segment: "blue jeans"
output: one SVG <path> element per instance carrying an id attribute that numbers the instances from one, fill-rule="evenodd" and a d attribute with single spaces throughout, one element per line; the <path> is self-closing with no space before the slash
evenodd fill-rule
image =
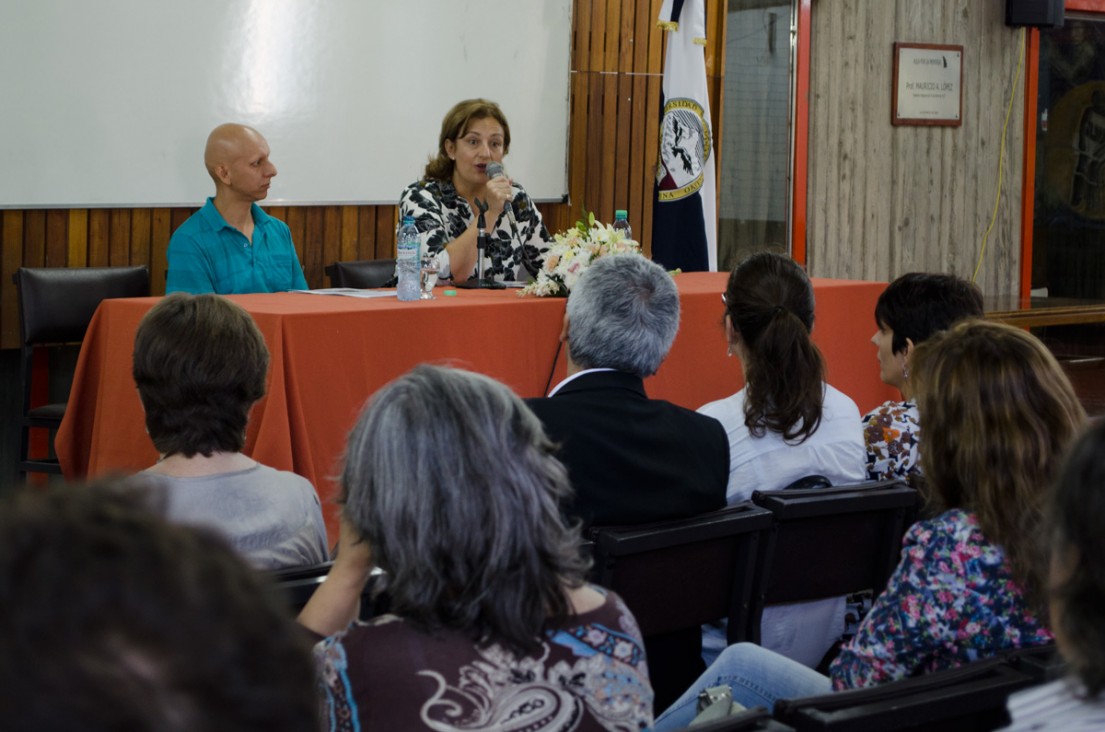
<path id="1" fill-rule="evenodd" d="M 828 693 L 832 690 L 830 679 L 795 661 L 751 643 L 739 643 L 726 648 L 717 659 L 679 699 L 657 718 L 654 728 L 656 732 L 684 729 L 696 715 L 696 702 L 700 692 L 709 687 L 726 684 L 732 688 L 733 700 L 749 708 L 759 706 L 772 710 L 777 699 L 797 698 Z"/>

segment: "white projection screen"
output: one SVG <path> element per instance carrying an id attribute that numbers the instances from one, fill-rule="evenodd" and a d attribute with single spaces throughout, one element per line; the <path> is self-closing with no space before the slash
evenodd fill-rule
<path id="1" fill-rule="evenodd" d="M 436 144 L 442 117 L 457 100 L 482 96 L 499 102 L 510 123 L 513 142 L 505 167 L 538 200 L 562 200 L 567 192 L 567 138 L 570 82 L 571 0 L 183 0 L 3 0 L 0 4 L 0 208 L 195 206 L 213 191 L 201 159 L 207 133 L 220 122 L 237 121 L 257 127 L 268 139 L 279 172 L 267 202 L 272 205 L 394 203 L 405 186 L 419 177 Z"/>

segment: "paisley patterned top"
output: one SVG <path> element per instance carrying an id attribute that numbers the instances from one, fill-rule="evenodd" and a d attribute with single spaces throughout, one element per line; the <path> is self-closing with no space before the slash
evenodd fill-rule
<path id="1" fill-rule="evenodd" d="M 595 587 L 606 594 L 605 604 L 545 633 L 539 653 L 519 658 L 495 642 L 481 647 L 457 631 L 422 632 L 396 616 L 383 616 L 366 623 L 356 622 L 340 634 L 323 640 L 314 649 L 323 700 L 324 730 L 404 730 L 425 729 L 447 732 L 462 730 L 642 730 L 651 727 L 653 698 L 641 636 L 633 616 L 617 596 Z"/>
<path id="2" fill-rule="evenodd" d="M 867 454 L 867 475 L 869 480 L 908 479 L 911 475 L 920 473 L 920 456 L 919 452 L 920 422 L 916 405 L 910 402 L 888 401 L 863 417 L 863 430 Z"/>
<path id="3" fill-rule="evenodd" d="M 540 213 L 522 188 L 514 183 L 512 205 L 517 225 L 517 236 L 513 234 L 509 218 L 504 214 L 487 229 L 488 242 L 484 258 L 484 275 L 486 279 L 526 281 L 535 276 L 541 266 L 548 242 L 552 239 L 543 223 Z M 400 217 L 412 216 L 422 237 L 422 245 L 432 253 L 440 252 L 446 244 L 463 234 L 477 216 L 469 204 L 459 193 L 451 182 L 427 179 L 410 184 L 400 195 Z M 473 273 L 453 273 L 454 279 L 465 279 Z"/>
<path id="4" fill-rule="evenodd" d="M 850 642 L 846 643 L 829 669 L 835 690 L 875 685 L 914 675 L 953 667 L 991 656 L 1007 649 L 1034 646 L 1052 642 L 1053 637 L 1026 604 L 1021 589 L 1009 571 L 1002 549 L 983 538 L 975 514 L 954 508 L 932 519 L 916 523 L 904 536 L 901 562 Z"/>

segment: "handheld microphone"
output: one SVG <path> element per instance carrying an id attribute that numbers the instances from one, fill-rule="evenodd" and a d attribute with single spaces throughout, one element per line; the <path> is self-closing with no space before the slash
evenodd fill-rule
<path id="1" fill-rule="evenodd" d="M 499 162 L 494 161 L 486 163 L 485 170 L 489 180 L 491 180 L 504 175 L 504 166 Z M 504 203 L 504 211 L 508 218 L 511 228 L 513 236 L 517 239 L 518 235 L 517 223 L 511 202 L 509 200 Z"/>

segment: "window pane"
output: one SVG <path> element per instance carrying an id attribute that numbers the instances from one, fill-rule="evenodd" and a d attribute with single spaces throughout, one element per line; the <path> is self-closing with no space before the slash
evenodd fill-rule
<path id="1" fill-rule="evenodd" d="M 721 155 L 718 254 L 719 270 L 729 269 L 750 253 L 766 249 L 787 252 L 788 179 L 791 145 L 791 39 L 792 5 L 774 0 L 728 0 Z"/>
<path id="2" fill-rule="evenodd" d="M 1056 297 L 1105 298 L 1105 72 L 1105 58 L 1100 50 L 1105 42 L 1105 22 L 1082 17 L 1067 17 L 1064 27 L 1041 31 L 1039 70 L 1035 207 L 1034 212 L 1032 287 L 1035 293 Z"/>

